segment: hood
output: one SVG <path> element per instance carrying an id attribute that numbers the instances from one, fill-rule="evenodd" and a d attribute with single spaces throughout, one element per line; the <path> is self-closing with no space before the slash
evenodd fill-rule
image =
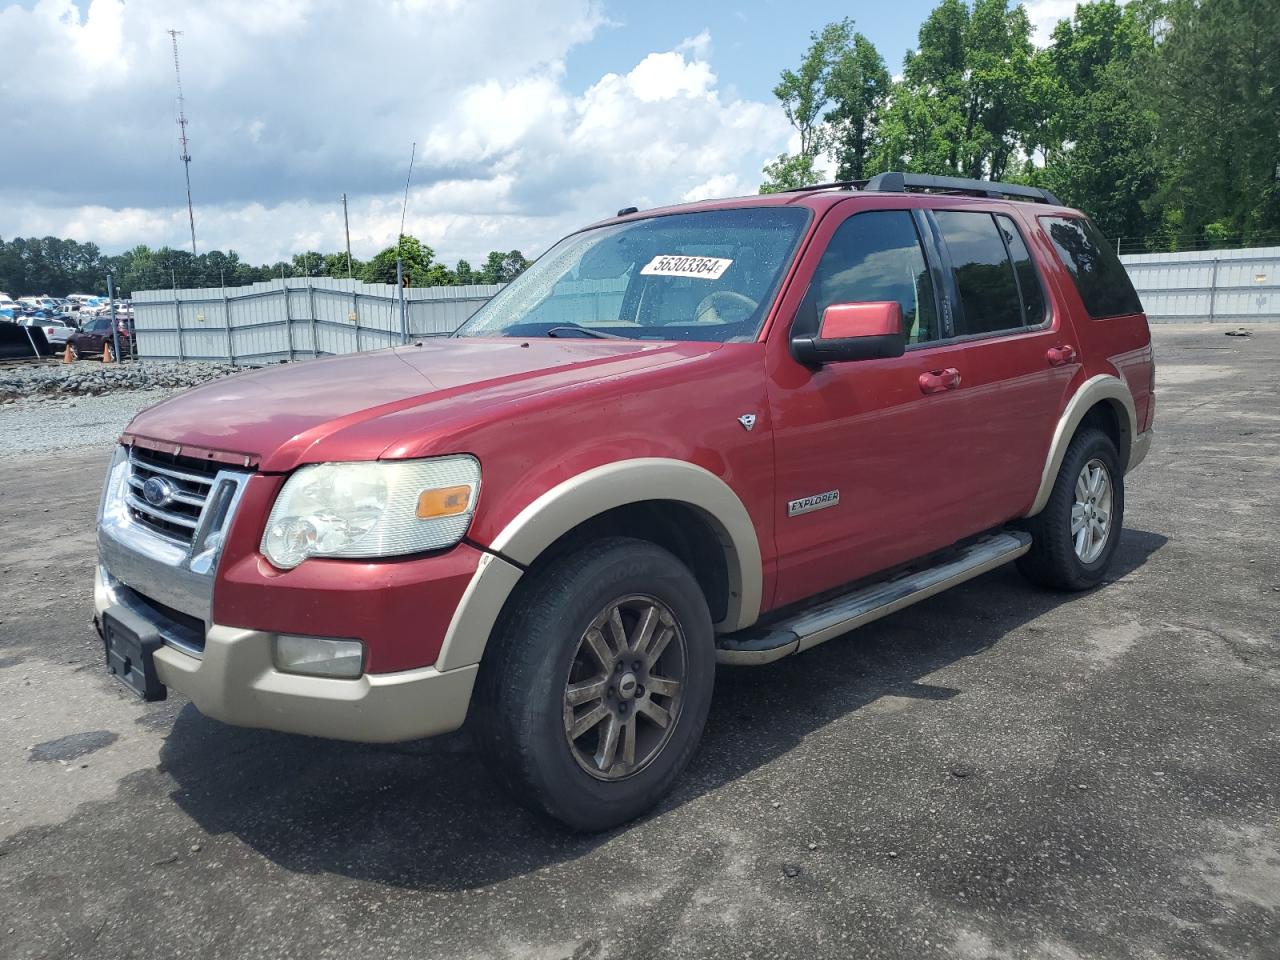
<path id="1" fill-rule="evenodd" d="M 268 471 L 288 470 L 309 460 L 308 451 L 337 434 L 360 435 L 351 428 L 383 418 L 420 410 L 425 416 L 408 420 L 420 426 L 458 414 L 506 416 L 521 398 L 707 355 L 721 344 L 571 339 L 518 339 L 428 338 L 417 345 L 273 366 L 213 381 L 164 401 L 135 416 L 124 434 L 125 441 L 148 441 L 167 449 L 177 446 L 227 454 Z M 378 441 L 376 449 L 346 449 L 340 455 L 348 459 L 376 459 L 388 445 Z M 325 458 L 334 459 L 333 444 L 328 444 Z"/>

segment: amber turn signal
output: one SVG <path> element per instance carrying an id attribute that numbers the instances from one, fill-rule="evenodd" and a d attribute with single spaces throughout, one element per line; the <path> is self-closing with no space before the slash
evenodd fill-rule
<path id="1" fill-rule="evenodd" d="M 417 505 L 416 516 L 421 519 L 427 519 L 452 516 L 465 512 L 469 506 L 471 495 L 471 487 L 466 484 L 444 488 L 427 490 L 420 494 Z"/>

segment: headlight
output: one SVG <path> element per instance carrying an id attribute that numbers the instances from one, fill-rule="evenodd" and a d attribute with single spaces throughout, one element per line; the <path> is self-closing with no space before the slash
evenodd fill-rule
<path id="1" fill-rule="evenodd" d="M 425 460 L 321 464 L 303 467 L 289 478 L 272 508 L 260 549 L 273 566 L 291 570 L 308 557 L 365 558 L 396 556 L 449 547 L 460 541 L 469 526 L 478 493 L 481 472 L 477 461 L 468 455 Z"/>
<path id="2" fill-rule="evenodd" d="M 128 448 L 122 445 L 117 445 L 114 456 L 105 480 L 98 515 L 100 521 L 105 519 L 118 520 L 122 518 L 125 512 L 124 500 L 126 484 L 130 469 L 128 461 Z"/>

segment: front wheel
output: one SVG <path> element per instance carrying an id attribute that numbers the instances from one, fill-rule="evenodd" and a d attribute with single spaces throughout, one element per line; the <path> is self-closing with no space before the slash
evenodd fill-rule
<path id="1" fill-rule="evenodd" d="M 1055 589 L 1079 591 L 1096 586 L 1104 577 L 1120 538 L 1123 523 L 1124 501 L 1123 471 L 1115 445 L 1109 436 L 1100 430 L 1090 428 L 1081 431 L 1073 438 L 1065 455 L 1048 502 L 1041 513 L 1026 522 L 1033 539 L 1032 548 L 1018 560 L 1018 569 L 1034 583 Z"/>
<path id="2" fill-rule="evenodd" d="M 715 666 L 713 633 L 707 604 L 690 571 L 668 551 L 645 541 L 617 538 L 595 542 L 557 560 L 531 575 L 499 622 L 482 665 L 475 701 L 477 739 L 492 770 L 523 801 L 578 830 L 603 830 L 630 820 L 657 804 L 686 766 L 700 738 L 710 704 Z"/>

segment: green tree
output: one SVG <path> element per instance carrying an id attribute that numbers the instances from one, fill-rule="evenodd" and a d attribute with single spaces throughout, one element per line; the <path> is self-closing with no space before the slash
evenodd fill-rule
<path id="1" fill-rule="evenodd" d="M 324 255 L 316 251 L 307 251 L 300 254 L 295 254 L 291 259 L 292 276 L 314 276 L 323 275 Z"/>
<path id="2" fill-rule="evenodd" d="M 1107 237 L 1143 236 L 1158 229 L 1159 211 L 1153 199 L 1159 184 L 1160 158 L 1156 140 L 1158 117 L 1140 90 L 1142 73 L 1149 68 L 1155 50 L 1145 12 L 1138 3 L 1122 8 L 1113 0 L 1078 5 L 1073 19 L 1061 21 L 1053 32 L 1051 45 L 1036 55 L 1036 75 L 1040 85 L 1042 112 L 1037 137 L 1044 159 L 1043 170 L 1027 169 L 1028 177 L 1052 188 L 1065 202 L 1089 212 Z"/>
<path id="3" fill-rule="evenodd" d="M 999 180 L 1031 139 L 1036 119 L 1031 24 L 1022 5 L 1009 9 L 1007 0 L 975 0 L 971 10 L 962 0 L 942 0 L 920 27 L 917 49 L 905 56 L 903 81 L 894 87 L 884 116 L 876 165 L 882 168 Z"/>
<path id="4" fill-rule="evenodd" d="M 886 104 L 892 81 L 883 59 L 872 43 L 860 33 L 854 33 L 849 43 L 835 59 L 824 90 L 833 105 L 825 115 L 832 147 L 837 163 L 836 179 L 841 180 L 865 180 L 870 174 L 868 167 L 879 124 L 880 115 Z"/>
<path id="5" fill-rule="evenodd" d="M 488 256 L 484 267 L 480 273 L 480 278 L 477 282 L 488 284 L 506 283 L 513 279 L 526 269 L 530 263 L 519 250 L 513 250 L 507 253 L 499 251 L 492 251 Z"/>
<path id="6" fill-rule="evenodd" d="M 348 278 L 348 259 L 345 251 L 324 254 L 321 274 L 327 277 L 342 279 Z M 352 277 L 359 278 L 364 265 L 358 258 L 352 257 L 350 263 L 350 272 Z"/>
<path id="7" fill-rule="evenodd" d="M 413 236 L 401 235 L 398 243 L 382 250 L 363 266 L 359 278 L 368 283 L 395 283 L 397 274 L 396 269 L 397 256 L 403 260 L 403 274 L 413 282 L 415 277 L 425 278 L 434 256 L 433 249 Z"/>
<path id="8" fill-rule="evenodd" d="M 819 180 L 818 159 L 833 153 L 840 179 L 860 179 L 864 177 L 881 113 L 892 83 L 882 59 L 869 39 L 853 30 L 853 21 L 846 18 L 811 34 L 811 42 L 798 69 L 783 71 L 773 92 L 800 140 L 797 154 L 782 154 L 765 166 L 761 194 L 811 185 Z"/>
<path id="9" fill-rule="evenodd" d="M 1149 66 L 1143 71 L 1144 89 L 1158 123 L 1158 138 L 1165 163 L 1158 201 L 1180 212 L 1182 230 L 1199 237 L 1211 226 L 1215 235 L 1243 235 L 1246 239 L 1280 231 L 1280 42 L 1280 3 L 1251 0 L 1169 0 L 1150 5 L 1152 29 L 1158 34 Z"/>
<path id="10" fill-rule="evenodd" d="M 759 189 L 759 193 L 768 194 L 801 188 L 819 182 L 820 177 L 816 170 L 814 157 L 801 154 L 780 154 L 776 160 L 766 165 L 763 170 L 765 178 Z"/>

